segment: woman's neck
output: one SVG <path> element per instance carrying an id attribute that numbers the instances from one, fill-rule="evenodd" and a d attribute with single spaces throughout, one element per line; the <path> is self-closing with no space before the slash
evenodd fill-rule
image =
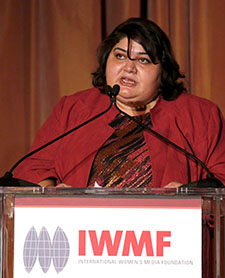
<path id="1" fill-rule="evenodd" d="M 151 109 L 155 106 L 158 100 L 158 96 L 156 99 L 145 105 L 139 106 L 128 106 L 122 103 L 117 101 L 116 103 L 119 109 L 131 116 L 138 116 L 143 115 L 149 113 Z"/>

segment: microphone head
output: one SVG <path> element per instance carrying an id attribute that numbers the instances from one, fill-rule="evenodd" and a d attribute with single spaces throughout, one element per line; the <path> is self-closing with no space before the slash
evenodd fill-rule
<path id="1" fill-rule="evenodd" d="M 105 87 L 105 92 L 110 98 L 113 94 L 111 86 L 107 85 Z"/>
<path id="2" fill-rule="evenodd" d="M 120 89 L 120 86 L 117 84 L 115 84 L 112 89 L 112 93 L 115 98 L 119 93 Z"/>

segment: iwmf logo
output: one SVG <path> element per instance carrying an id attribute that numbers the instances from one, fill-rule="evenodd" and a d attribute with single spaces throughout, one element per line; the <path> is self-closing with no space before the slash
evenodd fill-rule
<path id="1" fill-rule="evenodd" d="M 49 234 L 46 228 L 43 226 L 38 237 L 36 230 L 33 226 L 29 231 L 26 237 L 24 245 L 23 255 L 24 265 L 27 272 L 30 273 L 34 266 L 38 257 L 39 263 L 44 273 L 48 271 L 52 259 L 54 267 L 57 273 L 61 272 L 64 268 L 68 260 L 70 252 L 70 248 L 68 240 L 66 235 L 64 231 L 59 227 L 56 229 L 52 243 Z"/>
<path id="2" fill-rule="evenodd" d="M 164 248 L 171 247 L 170 239 L 164 239 L 167 238 L 171 238 L 171 231 L 155 231 L 155 237 L 152 238 L 152 231 L 142 231 L 138 239 L 135 231 L 132 230 L 126 231 L 119 230 L 115 231 L 114 240 L 110 230 L 103 230 L 97 235 L 97 230 L 78 230 L 78 256 L 103 256 L 104 249 L 106 249 L 108 256 L 119 256 L 126 257 L 130 256 L 132 252 L 134 256 L 142 257 L 144 249 L 147 257 L 164 257 Z M 23 257 L 25 268 L 28 273 L 32 270 L 36 262 L 37 258 L 39 258 L 39 263 L 44 273 L 48 271 L 52 259 L 56 272 L 58 273 L 63 270 L 69 258 L 70 250 L 69 242 L 65 233 L 60 227 L 57 228 L 52 241 L 46 228 L 44 226 L 38 236 L 34 227 L 32 227 L 28 233 L 25 240 Z"/>

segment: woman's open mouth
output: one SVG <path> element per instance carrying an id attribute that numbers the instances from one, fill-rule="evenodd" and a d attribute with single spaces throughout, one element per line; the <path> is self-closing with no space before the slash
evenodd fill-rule
<path id="1" fill-rule="evenodd" d="M 131 87 L 136 86 L 137 82 L 134 80 L 130 78 L 124 77 L 123 76 L 120 80 L 121 85 Z"/>

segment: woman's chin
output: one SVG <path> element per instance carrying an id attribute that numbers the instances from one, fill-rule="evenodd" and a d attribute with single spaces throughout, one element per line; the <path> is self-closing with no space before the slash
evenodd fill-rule
<path id="1" fill-rule="evenodd" d="M 128 100 L 134 100 L 135 98 L 135 97 L 131 92 L 127 91 L 120 91 L 117 97 L 118 99 L 130 101 Z"/>

